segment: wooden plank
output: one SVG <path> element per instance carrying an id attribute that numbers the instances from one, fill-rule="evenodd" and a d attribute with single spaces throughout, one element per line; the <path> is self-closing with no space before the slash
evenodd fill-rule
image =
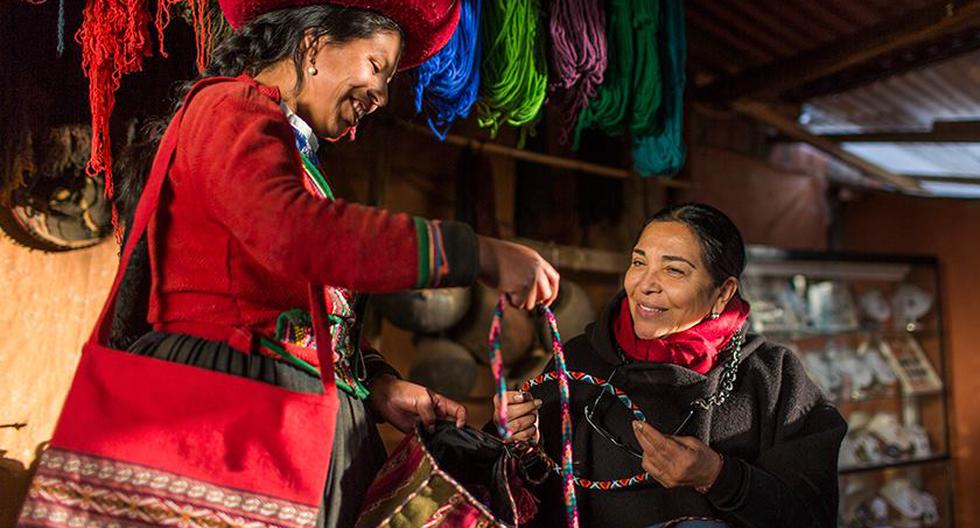
<path id="1" fill-rule="evenodd" d="M 475 151 L 497 156 L 501 156 L 563 169 L 584 172 L 610 178 L 625 179 L 633 177 L 633 171 L 627 169 L 607 166 L 575 159 L 567 158 L 510 147 L 485 140 L 465 137 L 452 134 L 448 134 L 444 142 L 462 147 L 470 147 Z M 655 185 L 672 188 L 681 188 L 685 189 L 693 187 L 690 182 L 653 177 L 648 179 Z M 397 121 L 398 126 L 423 134 L 434 135 L 428 128 L 402 121 Z"/>
<path id="2" fill-rule="evenodd" d="M 775 128 L 783 134 L 809 144 L 822 151 L 860 170 L 866 175 L 883 183 L 910 192 L 920 192 L 920 187 L 914 179 L 908 177 L 895 174 L 881 167 L 843 149 L 838 143 L 812 133 L 806 130 L 794 120 L 780 114 L 764 103 L 753 101 L 740 100 L 734 103 L 733 107 L 738 112 Z"/>
<path id="3" fill-rule="evenodd" d="M 931 131 L 913 132 L 891 132 L 840 134 L 822 134 L 818 136 L 837 143 L 980 143 L 980 121 L 965 121 L 963 122 L 936 122 Z M 800 140 L 788 135 L 783 135 L 776 139 L 781 142 L 791 142 Z"/>
<path id="4" fill-rule="evenodd" d="M 935 39 L 951 31 L 957 31 L 980 22 L 980 0 L 958 0 L 940 2 L 912 11 L 876 25 L 857 36 L 841 38 L 830 44 L 788 59 L 748 70 L 734 77 L 717 81 L 696 91 L 697 98 L 704 101 L 725 102 L 740 98 L 765 94 L 779 94 L 791 88 L 829 76 L 854 66 L 868 62 L 898 49 Z"/>
<path id="5" fill-rule="evenodd" d="M 528 239 L 519 238 L 514 240 L 533 249 L 554 266 L 560 270 L 579 271 L 619 275 L 626 271 L 629 261 L 629 255 L 625 252 L 618 252 L 574 246 L 568 246 Z"/>

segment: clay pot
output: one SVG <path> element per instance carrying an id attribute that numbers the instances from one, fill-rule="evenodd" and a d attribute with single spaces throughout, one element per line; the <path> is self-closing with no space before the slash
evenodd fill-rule
<path id="1" fill-rule="evenodd" d="M 403 329 L 422 334 L 433 334 L 443 332 L 458 323 L 468 311 L 471 296 L 469 288 L 445 288 L 443 289 L 422 289 L 372 296 L 380 312 L 393 324 Z"/>
<path id="2" fill-rule="evenodd" d="M 459 343 L 446 339 L 421 337 L 416 342 L 416 360 L 410 368 L 409 379 L 413 382 L 424 386 L 457 401 L 463 401 L 472 391 L 476 376 L 478 364 L 469 351 Z"/>
<path id="3" fill-rule="evenodd" d="M 584 289 L 574 282 L 567 280 L 562 280 L 558 296 L 551 308 L 557 319 L 559 333 L 564 344 L 583 333 L 587 325 L 596 320 L 596 313 Z M 551 350 L 551 335 L 544 317 L 538 316 L 538 323 L 539 339 L 546 350 Z"/>
<path id="4" fill-rule="evenodd" d="M 489 332 L 494 310 L 499 296 L 496 291 L 481 285 L 473 287 L 470 309 L 464 318 L 449 332 L 449 336 L 467 348 L 479 362 L 486 364 L 489 360 Z M 532 346 L 535 334 L 535 322 L 528 312 L 513 307 L 508 304 L 505 308 L 502 326 L 501 346 L 504 363 L 509 365 L 523 358 Z"/>

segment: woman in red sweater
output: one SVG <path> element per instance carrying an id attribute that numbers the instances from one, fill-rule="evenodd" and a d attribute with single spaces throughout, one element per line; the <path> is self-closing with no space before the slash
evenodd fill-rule
<path id="1" fill-rule="evenodd" d="M 353 526 L 365 490 L 386 458 L 374 422 L 383 419 L 405 432 L 417 423 L 449 418 L 462 425 L 467 413 L 461 405 L 399 378 L 378 353 L 363 346 L 356 321 L 364 297 L 357 292 L 384 292 L 414 288 L 470 285 L 479 278 L 509 296 L 512 303 L 529 309 L 555 299 L 559 275 L 537 253 L 523 246 L 475 235 L 465 223 L 435 221 L 348 203 L 335 197 L 316 155 L 318 138 L 338 138 L 354 131 L 360 120 L 388 102 L 388 83 L 397 71 L 415 66 L 440 49 L 450 37 L 458 17 L 458 1 L 438 0 L 424 2 L 347 0 L 318 4 L 309 0 L 221 0 L 223 12 L 236 31 L 216 52 L 204 83 L 186 103 L 174 160 L 168 173 L 166 197 L 129 265 L 113 328 L 113 345 L 141 354 L 259 380 L 298 391 L 322 391 L 316 368 L 304 359 L 312 345 L 308 284 L 323 284 L 340 404 L 320 526 Z"/>

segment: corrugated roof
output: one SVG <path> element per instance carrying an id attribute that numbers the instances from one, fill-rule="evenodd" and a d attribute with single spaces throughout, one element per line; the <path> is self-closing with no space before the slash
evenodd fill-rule
<path id="1" fill-rule="evenodd" d="M 935 121 L 947 121 L 980 120 L 980 52 L 971 52 L 966 55 L 911 72 L 900 74 L 845 92 L 810 100 L 805 105 L 801 120 L 810 130 L 820 134 L 929 130 Z"/>
<path id="2" fill-rule="evenodd" d="M 980 31 L 968 24 L 947 36 L 947 40 L 920 43 L 867 62 L 865 70 L 844 70 L 835 75 L 808 81 L 782 94 L 785 102 L 803 102 L 800 122 L 816 134 L 851 134 L 930 131 L 936 121 L 980 121 L 980 51 L 973 51 L 980 43 Z M 793 63 L 793 58 L 824 52 L 867 32 L 871 34 L 893 26 L 922 9 L 931 12 L 942 5 L 932 0 L 754 0 L 687 0 L 689 64 L 697 83 L 703 85 L 768 66 Z M 940 196 L 980 198 L 980 143 L 856 143 L 844 143 L 845 149 L 898 174 L 922 177 L 923 188 Z M 944 7 L 950 14 L 960 4 L 951 2 Z M 928 63 L 926 67 L 908 70 L 912 65 Z M 843 92 L 815 97 L 839 89 Z M 959 53 L 955 58 L 939 61 Z"/>
<path id="3" fill-rule="evenodd" d="M 686 0 L 685 7 L 688 25 L 688 44 L 690 60 L 695 69 L 716 74 L 732 74 L 745 69 L 792 57 L 855 34 L 914 9 L 922 8 L 932 3 L 928 0 L 754 0 Z"/>

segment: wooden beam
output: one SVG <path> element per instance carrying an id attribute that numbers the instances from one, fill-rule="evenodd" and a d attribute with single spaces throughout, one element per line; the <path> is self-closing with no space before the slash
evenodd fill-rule
<path id="1" fill-rule="evenodd" d="M 838 134 L 820 134 L 819 137 L 838 143 L 980 143 L 980 121 L 944 122 L 935 122 L 931 131 L 911 132 L 885 132 Z M 786 135 L 782 135 L 775 139 L 776 142 L 794 142 L 800 140 Z"/>
<path id="2" fill-rule="evenodd" d="M 541 255 L 547 261 L 560 270 L 577 271 L 618 275 L 625 272 L 629 264 L 629 255 L 625 252 L 619 252 L 574 246 L 561 245 L 549 242 L 545 242 L 529 239 L 519 238 L 514 240 L 533 249 Z"/>
<path id="3" fill-rule="evenodd" d="M 943 183 L 950 183 L 972 185 L 980 185 L 980 170 L 975 176 L 945 176 L 923 175 L 907 175 L 910 177 L 922 182 Z"/>
<path id="4" fill-rule="evenodd" d="M 899 49 L 931 40 L 950 32 L 957 31 L 980 22 L 980 0 L 953 0 L 939 2 L 910 12 L 876 25 L 857 36 L 840 38 L 833 43 L 798 56 L 748 70 L 731 78 L 717 81 L 696 91 L 698 100 L 714 102 L 727 102 L 743 97 L 780 94 L 790 89 L 834 74 L 854 66 L 868 62 Z"/>
<path id="5" fill-rule="evenodd" d="M 497 156 L 502 156 L 562 169 L 585 172 L 599 176 L 620 179 L 627 179 L 635 176 L 633 171 L 626 169 L 587 162 L 581 160 L 551 155 L 510 147 L 485 140 L 465 137 L 452 134 L 447 134 L 444 142 L 463 147 L 470 147 L 475 151 Z M 652 184 L 664 187 L 684 189 L 688 189 L 694 187 L 690 182 L 654 177 L 648 179 Z M 415 132 L 435 136 L 428 128 L 399 120 L 397 124 L 402 127 Z"/>
<path id="6" fill-rule="evenodd" d="M 794 120 L 780 114 L 764 103 L 754 101 L 738 100 L 733 105 L 734 109 L 742 114 L 773 127 L 783 134 L 809 144 L 818 149 L 860 170 L 866 175 L 887 185 L 895 187 L 908 192 L 918 192 L 920 188 L 917 182 L 911 178 L 895 174 L 881 167 L 843 149 L 840 144 L 809 132 Z"/>

